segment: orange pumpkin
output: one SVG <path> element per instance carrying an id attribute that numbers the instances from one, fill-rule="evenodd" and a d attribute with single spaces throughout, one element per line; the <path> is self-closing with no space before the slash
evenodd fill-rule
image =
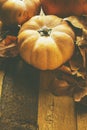
<path id="1" fill-rule="evenodd" d="M 40 7 L 40 1 L 38 0 L 0 0 L 0 19 L 3 23 L 7 25 L 10 24 L 22 24 L 30 18 L 35 15 L 39 13 Z"/>
<path id="2" fill-rule="evenodd" d="M 85 0 L 41 0 L 41 2 L 43 9 L 46 14 L 54 14 L 61 17 L 65 17 L 71 15 L 78 15 L 87 14 L 87 1 Z"/>
<path id="3" fill-rule="evenodd" d="M 33 65 L 33 66 L 38 68 L 42 70 L 52 70 L 60 66 L 68 60 L 70 59 L 73 54 L 74 48 L 74 43 L 75 35 L 72 29 L 68 24 L 67 22 L 56 16 L 52 15 L 42 16 L 38 15 L 31 18 L 30 20 L 23 24 L 19 32 L 18 36 L 18 40 L 19 52 L 22 58 L 29 64 Z"/>

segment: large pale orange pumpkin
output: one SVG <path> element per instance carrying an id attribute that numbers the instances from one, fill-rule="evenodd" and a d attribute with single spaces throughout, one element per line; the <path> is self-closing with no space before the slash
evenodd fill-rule
<path id="1" fill-rule="evenodd" d="M 75 35 L 72 29 L 68 24 L 67 22 L 58 17 L 53 15 L 41 16 L 38 15 L 31 18 L 30 20 L 23 24 L 19 32 L 18 38 L 18 42 L 19 50 L 21 57 L 29 64 L 33 65 L 33 66 L 38 68 L 42 70 L 51 70 L 56 68 L 60 66 L 64 63 L 70 59 L 73 54 L 74 48 L 74 43 Z"/>
<path id="2" fill-rule="evenodd" d="M 0 0 L 0 18 L 3 23 L 7 25 L 10 24 L 22 24 L 30 18 L 35 15 L 39 13 L 40 7 L 40 1 L 38 0 Z"/>
<path id="3" fill-rule="evenodd" d="M 44 11 L 46 14 L 54 14 L 61 17 L 64 17 L 72 15 L 79 15 L 86 14 L 87 16 L 87 0 L 40 0 Z"/>

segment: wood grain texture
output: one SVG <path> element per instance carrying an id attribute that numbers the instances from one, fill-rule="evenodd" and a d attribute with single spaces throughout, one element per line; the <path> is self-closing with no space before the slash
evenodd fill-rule
<path id="1" fill-rule="evenodd" d="M 48 85 L 49 87 L 50 80 L 52 80 L 53 76 L 52 77 L 53 73 L 50 71 L 43 71 L 45 72 L 41 72 L 40 79 L 40 84 L 39 97 L 38 114 L 38 120 L 39 130 L 76 130 L 76 119 L 74 107 L 74 103 L 72 99 L 72 98 L 65 96 L 61 96 L 57 97 L 53 95 L 49 92 Z"/>
<path id="2" fill-rule="evenodd" d="M 5 66 L 6 68 L 5 64 L 4 59 L 0 58 L 0 119 L 2 114 L 1 111 L 1 106 L 2 94 L 3 84 L 5 73 Z"/>
<path id="3" fill-rule="evenodd" d="M 78 130 L 87 130 L 87 106 L 85 106 L 79 103 L 76 104 L 77 120 L 77 126 Z"/>
<path id="4" fill-rule="evenodd" d="M 3 80 L 5 73 L 5 72 L 1 70 L 0 71 L 0 97 L 1 99 L 2 89 Z"/>
<path id="5" fill-rule="evenodd" d="M 0 126 L 0 130 L 37 130 L 37 118 L 38 100 L 38 92 L 39 78 L 39 74 L 38 70 L 30 66 L 25 63 L 19 58 L 15 58 L 13 59 L 9 59 L 8 64 L 7 62 L 7 67 L 5 76 L 3 84 L 2 98 L 1 103 L 1 113 Z"/>

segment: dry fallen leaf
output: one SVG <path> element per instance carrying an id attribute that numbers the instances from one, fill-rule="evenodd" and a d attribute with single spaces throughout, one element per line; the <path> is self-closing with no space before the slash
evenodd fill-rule
<path id="1" fill-rule="evenodd" d="M 67 95 L 65 94 L 73 96 L 73 97 L 75 101 L 79 101 L 83 102 L 82 101 L 87 94 L 87 24 L 83 24 L 87 21 L 84 21 L 84 19 L 77 17 L 74 16 L 64 19 L 70 22 L 69 24 L 72 24 L 72 29 L 74 26 L 74 30 L 76 33 L 75 50 L 73 55 L 71 59 L 66 63 L 61 66 L 61 67 L 57 69 L 55 73 L 55 77 L 54 79 L 49 86 L 51 86 L 50 91 L 55 95 Z M 78 28 L 82 30 L 82 33 L 80 30 L 80 34 Z M 87 102 L 83 103 L 86 104 L 87 104 Z M 76 30 L 75 28 L 76 26 Z M 85 101 L 87 101 L 86 99 Z"/>
<path id="2" fill-rule="evenodd" d="M 7 35 L 6 38 L 0 41 L 0 57 L 14 57 L 18 55 L 18 50 L 16 41 L 17 39 L 17 37 L 9 35 Z"/>
<path id="3" fill-rule="evenodd" d="M 17 56 L 19 52 L 18 53 L 17 40 L 17 35 L 20 28 L 21 27 L 16 26 L 12 26 L 6 27 L 8 26 L 2 26 L 2 25 L 1 23 L 0 30 L 0 57 L 6 58 L 9 57 L 13 57 Z"/>

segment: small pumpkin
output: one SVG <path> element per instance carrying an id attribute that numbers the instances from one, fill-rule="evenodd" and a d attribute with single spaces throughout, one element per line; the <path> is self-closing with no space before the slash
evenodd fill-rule
<path id="1" fill-rule="evenodd" d="M 53 14 L 54 16 L 54 14 L 61 17 L 64 17 L 72 15 L 78 15 L 79 16 L 85 14 L 87 15 L 87 1 L 85 0 L 41 0 L 41 2 L 43 9 L 46 15 L 47 14 Z"/>
<path id="2" fill-rule="evenodd" d="M 42 15 L 44 16 L 39 15 L 31 18 L 30 20 L 23 24 L 19 32 L 18 36 L 18 40 L 19 52 L 22 58 L 29 64 L 33 65 L 33 66 L 38 68 L 42 70 L 52 70 L 60 66 L 68 60 L 70 59 L 73 54 L 74 48 L 74 44 L 75 36 L 74 32 L 70 26 L 69 26 L 67 22 L 60 18 L 54 15 Z"/>
<path id="3" fill-rule="evenodd" d="M 7 25 L 10 24 L 22 24 L 30 18 L 35 15 L 39 13 L 40 5 L 40 1 L 38 0 L 0 0 L 0 18 L 3 23 Z"/>

